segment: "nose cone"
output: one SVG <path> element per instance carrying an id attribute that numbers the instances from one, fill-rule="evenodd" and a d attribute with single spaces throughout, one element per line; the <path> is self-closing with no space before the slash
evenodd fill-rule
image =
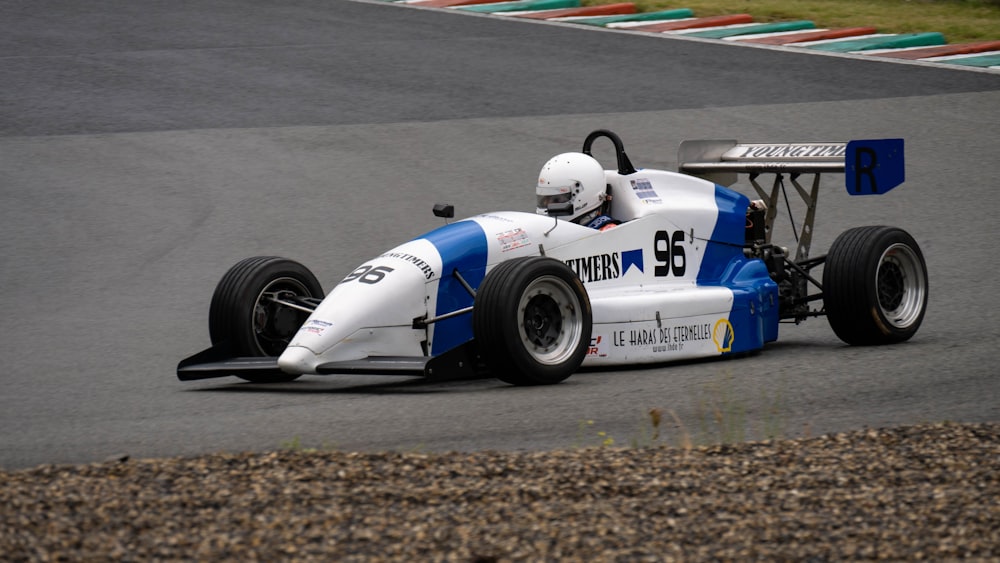
<path id="1" fill-rule="evenodd" d="M 279 358 L 278 361 L 279 368 L 288 373 L 295 374 L 314 374 L 316 365 L 318 364 L 318 358 L 310 349 L 300 346 L 293 345 L 286 348 Z"/>

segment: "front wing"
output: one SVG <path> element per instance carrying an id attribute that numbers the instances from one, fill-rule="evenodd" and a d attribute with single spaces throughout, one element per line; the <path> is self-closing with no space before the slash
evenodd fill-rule
<path id="1" fill-rule="evenodd" d="M 316 367 L 316 375 L 354 374 L 402 376 L 420 376 L 433 379 L 469 378 L 481 370 L 471 342 L 434 357 L 418 356 L 374 356 L 360 359 L 325 363 Z M 224 343 L 205 350 L 181 361 L 176 369 L 179 380 L 188 381 L 242 375 L 248 378 L 289 375 L 278 367 L 277 357 L 235 357 L 228 353 L 228 348 Z"/>

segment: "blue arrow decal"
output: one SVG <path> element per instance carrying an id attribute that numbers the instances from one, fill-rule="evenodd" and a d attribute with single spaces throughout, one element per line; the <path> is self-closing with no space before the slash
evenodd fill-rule
<path id="1" fill-rule="evenodd" d="M 642 249 L 634 249 L 636 250 L 622 251 L 622 257 L 623 275 L 627 274 L 631 266 L 635 265 L 642 274 L 644 271 L 644 267 Z"/>

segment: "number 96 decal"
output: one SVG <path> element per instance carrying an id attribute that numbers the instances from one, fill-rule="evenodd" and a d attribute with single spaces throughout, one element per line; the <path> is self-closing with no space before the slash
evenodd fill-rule
<path id="1" fill-rule="evenodd" d="M 341 283 L 344 283 L 356 280 L 361 283 L 373 285 L 383 280 L 386 275 L 395 269 L 387 266 L 375 266 L 365 265 L 360 267 L 343 279 Z"/>
<path id="2" fill-rule="evenodd" d="M 686 252 L 683 244 L 685 236 L 682 231 L 674 231 L 672 234 L 662 230 L 655 233 L 654 240 L 654 255 L 657 262 L 654 271 L 655 277 L 664 277 L 672 275 L 676 277 L 684 277 L 686 270 Z"/>

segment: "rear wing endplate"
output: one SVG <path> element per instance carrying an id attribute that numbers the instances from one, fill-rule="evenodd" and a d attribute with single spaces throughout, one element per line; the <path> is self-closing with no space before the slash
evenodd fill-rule
<path id="1" fill-rule="evenodd" d="M 807 211 L 801 230 L 795 234 L 798 241 L 796 261 L 808 258 L 821 173 L 845 173 L 845 187 L 850 195 L 869 195 L 882 194 L 901 184 L 905 179 L 903 139 L 881 139 L 843 142 L 777 143 L 740 143 L 734 140 L 695 140 L 682 142 L 678 151 L 678 166 L 680 172 L 703 178 L 723 186 L 731 186 L 737 182 L 739 174 L 748 174 L 750 183 L 767 206 L 765 222 L 767 240 L 769 244 L 780 195 L 784 193 L 784 175 L 788 175 L 792 184 L 805 202 Z M 768 191 L 756 181 L 760 174 L 774 174 L 774 182 Z M 811 190 L 803 187 L 797 179 L 803 174 L 814 174 Z"/>

